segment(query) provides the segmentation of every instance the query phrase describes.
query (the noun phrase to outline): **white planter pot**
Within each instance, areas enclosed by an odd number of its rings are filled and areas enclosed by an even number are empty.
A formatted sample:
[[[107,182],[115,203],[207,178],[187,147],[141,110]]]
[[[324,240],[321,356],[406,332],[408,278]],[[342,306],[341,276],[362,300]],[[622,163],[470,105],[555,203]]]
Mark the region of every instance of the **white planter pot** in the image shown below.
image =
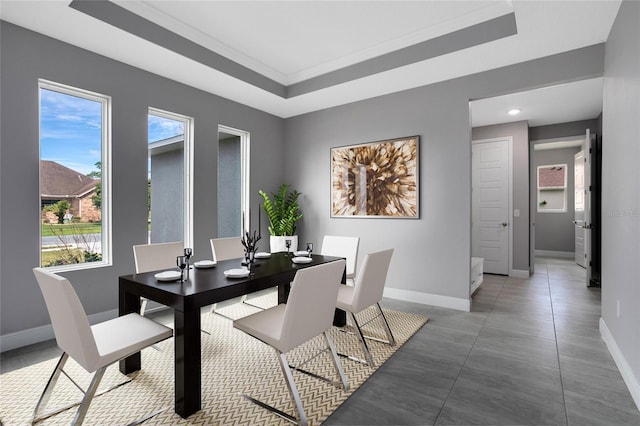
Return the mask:
[[[286,240],[291,240],[291,245],[289,251],[292,253],[298,250],[298,235],[292,236],[270,236],[270,249],[271,253],[280,252],[286,252],[287,250],[286,244]]]

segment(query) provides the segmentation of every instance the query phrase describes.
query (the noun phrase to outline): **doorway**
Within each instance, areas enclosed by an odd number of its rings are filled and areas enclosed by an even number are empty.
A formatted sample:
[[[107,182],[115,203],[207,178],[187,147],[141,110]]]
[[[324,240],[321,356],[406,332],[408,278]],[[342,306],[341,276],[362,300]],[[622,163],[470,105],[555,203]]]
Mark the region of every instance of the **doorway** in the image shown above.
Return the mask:
[[[567,163],[567,195],[566,211],[545,211],[538,206],[535,218],[535,255],[575,259],[575,263],[587,269],[586,286],[600,286],[600,165],[601,139],[587,129],[586,134],[565,138],[532,141],[534,148],[533,168],[561,163]],[[532,198],[532,203],[541,202]]]
[[[534,205],[535,217],[535,254],[539,256],[576,259],[580,250],[584,257],[584,243],[580,229],[575,223],[580,217],[584,209],[583,194],[583,187],[584,183],[581,177],[581,166],[584,159],[581,149],[584,137],[576,136],[562,139],[532,141],[533,149],[532,168],[534,172],[534,195],[531,201]]]

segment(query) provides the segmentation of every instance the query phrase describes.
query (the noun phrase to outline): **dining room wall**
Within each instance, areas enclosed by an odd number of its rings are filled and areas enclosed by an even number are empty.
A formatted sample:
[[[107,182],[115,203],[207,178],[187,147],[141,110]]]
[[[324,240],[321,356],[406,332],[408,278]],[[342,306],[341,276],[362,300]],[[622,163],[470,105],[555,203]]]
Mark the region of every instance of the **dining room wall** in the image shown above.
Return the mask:
[[[283,180],[283,119],[141,70],[0,20],[0,49],[2,53],[2,69],[0,80],[2,99],[0,139],[1,146],[0,167],[0,328],[2,351],[33,338],[52,338],[50,323],[43,299],[31,269],[39,264],[39,186],[38,79],[40,78],[112,96],[112,175],[113,265],[63,273],[74,285],[88,315],[115,315],[118,303],[118,276],[134,272],[132,245],[147,242],[147,115],[149,106],[194,117],[194,254],[196,259],[211,258],[209,238],[217,236],[217,157],[219,124],[251,132],[251,193],[257,195],[250,202],[258,203],[258,188],[275,187]]]
[[[640,116],[640,3],[633,1],[623,1],[609,36],[605,56],[605,71],[602,122],[602,259],[602,295],[600,328],[601,334],[621,373],[638,408],[640,404],[640,290],[638,279],[640,272],[640,170],[637,165],[640,158],[640,126],[638,120]]]
[[[465,310],[470,308],[469,288],[471,231],[470,223],[471,179],[471,133],[469,101],[602,75],[604,45],[596,45],[585,48],[409,90],[289,118],[285,123],[285,139],[286,181],[295,183],[302,195],[301,202],[304,215],[299,227],[300,239],[319,243],[324,234],[360,236],[359,264],[366,253],[392,246],[395,250],[388,276],[385,296]],[[420,180],[419,185],[420,219],[330,218],[330,148],[412,135],[421,137],[419,154]],[[522,269],[529,269],[528,260],[523,259]],[[528,240],[525,236],[523,251],[528,252]],[[528,211],[529,205],[525,196],[523,211]]]

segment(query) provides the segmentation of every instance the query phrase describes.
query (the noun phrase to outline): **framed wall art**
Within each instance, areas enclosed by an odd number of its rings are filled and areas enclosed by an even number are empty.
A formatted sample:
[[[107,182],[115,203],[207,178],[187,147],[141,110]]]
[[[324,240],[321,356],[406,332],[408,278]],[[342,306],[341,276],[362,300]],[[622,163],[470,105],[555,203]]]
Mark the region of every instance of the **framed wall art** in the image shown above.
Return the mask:
[[[406,137],[335,148],[331,148],[331,217],[419,218],[419,136]]]

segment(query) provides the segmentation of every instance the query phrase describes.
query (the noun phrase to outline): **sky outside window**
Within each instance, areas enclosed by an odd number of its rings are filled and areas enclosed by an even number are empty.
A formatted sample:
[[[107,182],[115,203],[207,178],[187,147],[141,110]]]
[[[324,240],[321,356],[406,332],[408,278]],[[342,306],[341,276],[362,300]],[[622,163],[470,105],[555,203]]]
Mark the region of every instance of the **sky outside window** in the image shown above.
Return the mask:
[[[90,100],[45,89],[40,89],[40,137],[41,159],[56,162],[85,175],[93,171],[97,170],[94,164],[101,161],[102,115],[102,106],[100,102]]]
[[[100,102],[87,99],[42,88],[40,92],[40,131],[41,159],[56,162],[85,175],[97,170],[95,163],[101,161],[102,114],[102,106]],[[148,142],[152,142],[183,134],[184,126],[182,122],[152,115],[148,116]]]
[[[151,114],[148,115],[148,142],[151,143],[161,140],[184,134],[184,125],[182,121],[162,117]]]

